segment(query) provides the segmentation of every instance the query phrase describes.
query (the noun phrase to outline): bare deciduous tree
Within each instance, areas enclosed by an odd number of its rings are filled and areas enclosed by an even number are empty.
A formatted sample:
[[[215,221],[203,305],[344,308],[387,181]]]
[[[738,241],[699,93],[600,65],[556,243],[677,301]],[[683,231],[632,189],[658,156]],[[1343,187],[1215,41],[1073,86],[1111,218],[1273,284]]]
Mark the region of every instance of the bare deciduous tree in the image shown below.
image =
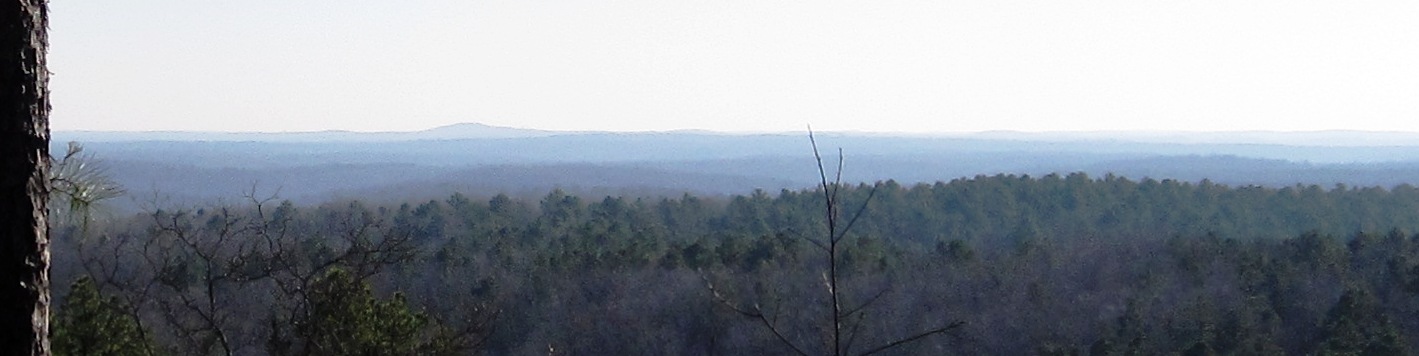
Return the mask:
[[[180,353],[233,355],[256,353],[283,354],[312,354],[319,350],[300,334],[315,318],[312,308],[321,279],[337,268],[355,285],[364,285],[388,268],[412,262],[418,252],[411,233],[390,225],[389,217],[354,202],[346,206],[317,209],[319,216],[312,216],[288,202],[275,203],[275,197],[258,198],[253,189],[244,205],[152,211],[143,231],[114,232],[78,241],[77,252],[84,271],[124,301],[126,311],[147,324],[162,342],[177,347]],[[444,349],[465,350],[478,347],[486,338],[498,311],[480,303],[460,315],[439,315],[430,317],[439,321],[435,330]]]
[[[855,350],[854,345],[868,309],[886,293],[886,288],[855,304],[847,303],[841,289],[842,277],[840,256],[849,231],[866,210],[876,191],[875,185],[860,205],[849,215],[843,215],[842,188],[843,155],[839,148],[836,171],[830,181],[814,136],[810,128],[809,136],[820,177],[820,188],[823,193],[826,234],[821,238],[805,238],[826,255],[826,271],[822,273],[823,286],[826,290],[828,316],[823,318],[827,326],[819,329],[825,331],[825,354],[836,355],[870,355],[882,352],[938,334],[943,334],[962,326],[964,322],[952,322],[859,351]],[[781,343],[800,355],[809,355],[809,349],[795,341],[780,323],[781,302],[776,301],[767,311],[762,303],[751,303],[744,305],[730,300],[706,275],[704,279],[713,299],[737,313],[758,321]]]

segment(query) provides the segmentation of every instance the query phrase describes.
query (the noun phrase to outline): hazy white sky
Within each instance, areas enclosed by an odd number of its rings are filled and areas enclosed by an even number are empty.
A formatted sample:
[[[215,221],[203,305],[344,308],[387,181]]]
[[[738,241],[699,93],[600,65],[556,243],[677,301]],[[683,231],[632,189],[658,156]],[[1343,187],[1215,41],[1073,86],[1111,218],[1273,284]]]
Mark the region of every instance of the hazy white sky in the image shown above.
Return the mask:
[[[982,1],[568,0],[547,1],[391,0],[74,0],[51,2],[52,126],[57,130],[310,131],[314,130],[411,131],[460,122],[561,130],[649,130],[700,129],[738,131],[800,130],[809,123],[822,130],[961,132],[991,130],[1356,130],[1419,131],[1419,1]]]

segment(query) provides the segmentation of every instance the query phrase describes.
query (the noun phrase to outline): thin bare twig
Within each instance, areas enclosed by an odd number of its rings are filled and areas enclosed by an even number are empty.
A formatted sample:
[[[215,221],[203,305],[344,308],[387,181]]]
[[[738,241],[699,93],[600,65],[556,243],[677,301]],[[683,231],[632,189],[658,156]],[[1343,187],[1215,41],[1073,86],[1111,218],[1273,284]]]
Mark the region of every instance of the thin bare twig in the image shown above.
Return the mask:
[[[845,314],[845,316],[850,316],[858,313],[864,310],[883,296],[891,289],[889,288],[884,288],[881,290],[872,297],[855,308],[849,309]]]
[[[965,325],[964,322],[958,321],[942,327],[930,330],[905,338],[895,341],[859,354],[859,356],[865,356],[888,350],[892,348],[918,340],[935,334],[947,332],[951,330]]]
[[[858,206],[844,226],[839,226],[839,218],[843,188],[842,179],[844,164],[842,149],[838,149],[837,169],[833,175],[834,179],[830,182],[812,129],[810,124],[808,132],[814,158],[819,174],[819,183],[824,199],[823,213],[827,230],[826,239],[821,241],[810,237],[804,237],[827,254],[827,271],[821,276],[829,295],[829,307],[832,311],[830,320],[831,336],[830,344],[832,355],[841,355],[851,351],[865,318],[864,310],[879,300],[891,288],[885,288],[857,306],[844,311],[839,286],[838,259],[838,247],[868,208],[878,189],[878,185],[873,185],[862,204]],[[779,329],[776,323],[777,313],[772,318],[765,314],[758,304],[745,308],[727,299],[701,270],[701,276],[715,301],[744,316],[757,319],[780,341],[800,355],[808,354],[789,340]],[[859,355],[869,355],[884,351],[963,326],[964,322],[957,322],[890,342],[862,353]],[[853,320],[844,335],[844,317]],[[818,326],[819,331],[828,331]]]
[[[839,239],[846,235],[864,213],[872,199],[874,198],[877,191],[877,186],[874,185],[872,189],[869,190],[868,196],[856,211],[852,217],[844,227],[842,231],[843,236],[840,236]]]
[[[809,354],[790,341],[762,311],[761,307],[757,304],[753,305],[753,310],[749,310],[741,308],[725,298],[718,290],[705,274],[701,270],[701,275],[716,302],[717,302],[744,316],[758,319],[778,340],[786,345],[790,348],[797,354],[803,356],[808,356]]]

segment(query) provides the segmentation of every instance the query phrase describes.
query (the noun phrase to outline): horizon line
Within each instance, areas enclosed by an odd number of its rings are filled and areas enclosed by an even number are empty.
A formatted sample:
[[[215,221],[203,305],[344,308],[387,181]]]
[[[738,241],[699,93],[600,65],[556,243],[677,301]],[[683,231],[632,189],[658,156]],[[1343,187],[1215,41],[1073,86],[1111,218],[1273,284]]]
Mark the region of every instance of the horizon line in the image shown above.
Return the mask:
[[[425,133],[471,126],[492,130],[519,131],[557,135],[576,134],[655,134],[700,133],[737,135],[790,134],[804,133],[808,130],[718,130],[698,128],[687,128],[660,130],[564,130],[490,125],[476,122],[464,122],[406,131],[333,129],[297,131],[258,131],[186,130],[108,130],[86,129],[50,129],[53,133],[111,133],[134,134],[224,134],[239,135],[243,134],[270,135],[293,134],[406,134]],[[1214,130],[1159,130],[1105,129],[1083,130],[1040,130],[998,129],[967,131],[898,131],[886,130],[880,131],[851,129],[847,130],[813,130],[818,133],[905,136],[938,136],[992,134],[1175,134],[1197,135],[1218,134],[1308,134],[1331,133],[1386,134],[1408,134],[1419,135],[1419,131],[1388,130],[1343,129],[1286,130],[1282,129]]]

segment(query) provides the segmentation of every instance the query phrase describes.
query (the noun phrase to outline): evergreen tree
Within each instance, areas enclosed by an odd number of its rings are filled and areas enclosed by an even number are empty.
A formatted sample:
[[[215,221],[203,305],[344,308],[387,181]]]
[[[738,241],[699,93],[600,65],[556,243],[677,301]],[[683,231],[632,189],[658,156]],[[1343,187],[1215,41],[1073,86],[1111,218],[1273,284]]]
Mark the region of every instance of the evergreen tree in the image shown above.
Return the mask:
[[[374,297],[368,285],[340,269],[333,269],[314,285],[310,300],[308,318],[296,323],[295,331],[304,344],[304,355],[433,355],[454,353],[452,342],[446,338],[442,332],[432,325],[429,316],[410,309],[402,294],[395,293],[388,301]],[[272,354],[290,353],[289,343],[272,343]]]
[[[91,278],[84,277],[74,283],[69,294],[55,316],[52,339],[52,350],[54,355],[111,356],[154,355],[154,344],[140,324],[131,314],[125,312],[123,304],[116,298],[104,298]]]
[[[1317,350],[1316,355],[1406,355],[1406,349],[1398,331],[1392,323],[1379,308],[1378,303],[1369,293],[1359,289],[1349,289],[1328,313],[1324,326],[1321,342]]]

